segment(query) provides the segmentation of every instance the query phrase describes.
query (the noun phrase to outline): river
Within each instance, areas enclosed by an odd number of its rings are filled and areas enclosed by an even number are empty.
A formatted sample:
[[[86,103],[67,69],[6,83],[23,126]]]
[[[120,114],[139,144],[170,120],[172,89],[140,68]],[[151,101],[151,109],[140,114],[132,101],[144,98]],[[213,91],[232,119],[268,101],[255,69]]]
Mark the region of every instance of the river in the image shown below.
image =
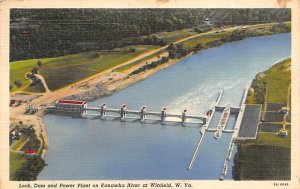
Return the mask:
[[[107,120],[103,121],[96,117],[85,119],[77,119],[64,116],[46,115],[44,120],[48,130],[49,144],[45,160],[48,165],[38,176],[38,180],[94,180],[111,179],[115,180],[154,179],[177,179],[181,180],[190,179],[218,179],[221,172],[225,156],[231,136],[231,134],[223,134],[219,140],[215,140],[212,133],[206,133],[192,170],[187,170],[190,161],[200,136],[199,131],[201,126],[193,124],[182,128],[179,123],[170,123],[162,125],[154,121],[149,121],[143,124],[135,120],[129,120],[125,122]],[[224,96],[221,101],[221,105],[238,106],[244,89],[247,83],[253,79],[258,72],[265,70],[278,61],[291,55],[291,33],[243,39],[245,40],[229,43],[197,53],[182,60],[178,63],[168,68],[155,73],[148,78],[108,97],[89,103],[89,106],[98,106],[105,102],[110,108],[118,108],[125,103],[129,109],[139,109],[142,105],[146,105],[148,111],[160,111],[164,105],[169,113],[181,113],[183,109],[187,108],[190,114],[204,114],[220,91],[224,87]],[[233,127],[236,118],[232,116],[227,127]],[[231,180],[231,166],[226,178]]]

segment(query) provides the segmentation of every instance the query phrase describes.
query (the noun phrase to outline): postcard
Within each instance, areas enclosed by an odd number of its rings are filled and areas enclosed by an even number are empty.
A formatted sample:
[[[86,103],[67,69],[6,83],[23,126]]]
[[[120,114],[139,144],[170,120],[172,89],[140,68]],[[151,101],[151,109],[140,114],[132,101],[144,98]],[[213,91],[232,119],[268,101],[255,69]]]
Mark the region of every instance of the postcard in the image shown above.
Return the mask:
[[[97,1],[51,1],[39,2],[35,0],[11,1],[0,1],[1,21],[1,73],[1,171],[0,188],[200,188],[241,188],[247,186],[255,188],[299,188],[299,106],[299,30],[299,1],[262,1],[258,2],[244,1],[189,1],[183,2],[171,1],[115,1],[111,2]]]

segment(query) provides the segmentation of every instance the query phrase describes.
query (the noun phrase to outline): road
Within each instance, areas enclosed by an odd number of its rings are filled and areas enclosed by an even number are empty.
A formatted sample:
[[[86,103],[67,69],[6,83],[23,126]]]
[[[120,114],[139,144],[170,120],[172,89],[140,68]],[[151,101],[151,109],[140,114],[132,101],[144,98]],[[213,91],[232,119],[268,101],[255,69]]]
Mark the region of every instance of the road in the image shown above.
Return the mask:
[[[50,92],[50,89],[49,89],[47,84],[43,76],[38,74],[35,74],[36,77],[41,80],[42,83],[45,89],[46,93]]]

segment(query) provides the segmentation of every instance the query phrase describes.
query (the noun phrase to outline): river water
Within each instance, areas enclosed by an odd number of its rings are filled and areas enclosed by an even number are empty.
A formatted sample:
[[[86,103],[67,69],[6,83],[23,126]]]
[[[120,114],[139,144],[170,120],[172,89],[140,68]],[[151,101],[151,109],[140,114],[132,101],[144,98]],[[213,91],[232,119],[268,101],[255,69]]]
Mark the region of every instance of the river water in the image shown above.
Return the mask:
[[[163,125],[155,121],[147,121],[144,125],[136,120],[129,120],[125,122],[107,120],[103,121],[96,117],[91,117],[87,119],[77,119],[64,116],[46,115],[45,120],[49,136],[49,147],[45,158],[47,165],[40,174],[37,180],[88,180],[111,179],[115,180],[136,179],[218,179],[220,174],[230,139],[232,134],[223,134],[219,140],[215,140],[212,133],[206,133],[192,170],[187,169],[200,135],[199,133],[200,125],[194,124],[183,127],[178,123],[174,122]],[[157,72],[145,80],[129,87],[108,97],[89,103],[89,106],[98,106],[105,102],[111,108],[118,108],[125,102],[129,109],[139,109],[142,105],[146,105],[148,111],[160,111],[164,105],[169,113],[181,113],[183,109],[187,108],[189,114],[202,115],[208,109],[220,90],[224,88],[224,96],[221,101],[221,105],[238,106],[244,89],[247,83],[253,79],[258,72],[265,70],[278,61],[291,55],[291,35],[289,33],[250,38],[240,41],[229,43],[197,53],[164,70]],[[231,115],[227,128],[234,127],[235,117]],[[226,179],[231,179],[231,172],[228,172]]]

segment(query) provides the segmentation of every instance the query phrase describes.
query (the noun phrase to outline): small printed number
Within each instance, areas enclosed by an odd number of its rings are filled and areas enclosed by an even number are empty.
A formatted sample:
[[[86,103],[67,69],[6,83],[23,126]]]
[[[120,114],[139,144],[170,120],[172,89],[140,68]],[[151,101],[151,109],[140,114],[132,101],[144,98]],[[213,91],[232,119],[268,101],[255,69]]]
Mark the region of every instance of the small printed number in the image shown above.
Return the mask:
[[[272,185],[277,186],[288,186],[288,183],[275,183]]]

